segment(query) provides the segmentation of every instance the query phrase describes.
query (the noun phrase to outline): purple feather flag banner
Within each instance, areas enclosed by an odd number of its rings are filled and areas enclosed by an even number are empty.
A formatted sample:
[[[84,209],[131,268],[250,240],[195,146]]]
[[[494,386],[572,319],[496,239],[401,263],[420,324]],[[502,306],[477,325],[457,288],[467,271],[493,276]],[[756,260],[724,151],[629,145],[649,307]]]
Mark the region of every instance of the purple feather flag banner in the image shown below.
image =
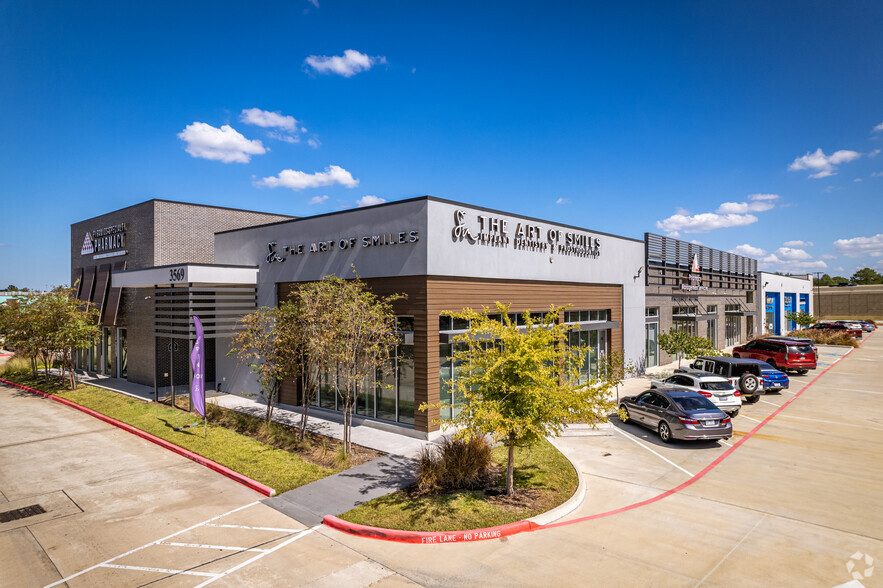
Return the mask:
[[[200,319],[194,315],[193,317],[196,333],[196,340],[190,358],[193,370],[193,378],[191,386],[191,397],[194,409],[205,418],[205,398],[204,335],[203,328]]]

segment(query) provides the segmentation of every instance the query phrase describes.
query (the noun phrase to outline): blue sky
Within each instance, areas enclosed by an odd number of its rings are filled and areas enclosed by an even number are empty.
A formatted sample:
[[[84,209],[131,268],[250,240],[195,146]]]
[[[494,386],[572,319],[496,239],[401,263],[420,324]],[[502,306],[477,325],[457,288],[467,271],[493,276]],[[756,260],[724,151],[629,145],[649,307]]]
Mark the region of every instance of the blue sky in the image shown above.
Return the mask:
[[[69,225],[75,222],[155,197],[303,216],[425,194],[637,238],[648,230],[759,258],[763,269],[850,276],[858,267],[883,268],[883,2],[358,2],[291,0],[284,2],[65,2],[0,0],[0,283],[39,288],[69,281]]]

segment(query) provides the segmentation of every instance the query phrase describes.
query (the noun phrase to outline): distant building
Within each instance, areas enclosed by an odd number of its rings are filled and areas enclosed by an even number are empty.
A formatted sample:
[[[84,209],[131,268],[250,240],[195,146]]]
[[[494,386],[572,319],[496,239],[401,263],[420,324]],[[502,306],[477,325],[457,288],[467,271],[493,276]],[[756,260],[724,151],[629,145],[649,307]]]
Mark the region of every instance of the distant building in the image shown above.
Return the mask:
[[[760,271],[757,278],[760,295],[765,304],[760,311],[762,326],[762,332],[766,334],[781,335],[798,328],[797,324],[787,319],[786,314],[802,312],[813,314],[812,293],[812,280],[810,275],[792,276]]]

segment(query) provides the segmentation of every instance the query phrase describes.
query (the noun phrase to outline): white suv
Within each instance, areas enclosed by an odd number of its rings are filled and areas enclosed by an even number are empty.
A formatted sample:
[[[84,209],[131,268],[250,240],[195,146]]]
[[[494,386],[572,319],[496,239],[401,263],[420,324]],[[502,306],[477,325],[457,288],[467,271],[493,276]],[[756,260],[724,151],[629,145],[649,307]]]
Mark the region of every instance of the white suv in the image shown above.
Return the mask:
[[[720,376],[679,373],[662,380],[653,380],[650,388],[661,388],[694,391],[709,399],[718,408],[734,418],[739,412],[742,405],[741,393],[727,379]]]

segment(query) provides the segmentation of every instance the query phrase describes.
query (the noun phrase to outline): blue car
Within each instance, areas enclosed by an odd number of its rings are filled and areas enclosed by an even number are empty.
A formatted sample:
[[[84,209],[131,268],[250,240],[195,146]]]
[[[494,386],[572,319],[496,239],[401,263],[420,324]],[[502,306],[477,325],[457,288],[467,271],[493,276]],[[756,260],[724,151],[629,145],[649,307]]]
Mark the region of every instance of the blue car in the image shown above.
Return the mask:
[[[746,362],[750,362],[759,364],[762,375],[762,384],[764,392],[784,389],[788,389],[790,382],[788,376],[784,373],[775,369],[766,362],[762,360],[754,359],[742,358],[741,361]]]

